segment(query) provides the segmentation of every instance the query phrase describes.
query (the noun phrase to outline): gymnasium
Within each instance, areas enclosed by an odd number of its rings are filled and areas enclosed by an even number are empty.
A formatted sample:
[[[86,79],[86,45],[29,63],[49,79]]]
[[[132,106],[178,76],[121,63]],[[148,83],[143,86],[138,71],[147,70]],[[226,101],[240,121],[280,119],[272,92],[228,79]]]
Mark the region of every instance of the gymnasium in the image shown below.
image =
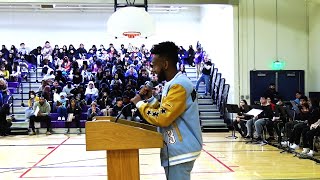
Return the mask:
[[[160,161],[160,148],[164,148],[163,139],[157,128],[144,119],[138,109],[130,101],[144,87],[149,88],[154,98],[161,100],[166,81],[158,82],[158,76],[154,73],[152,60],[154,56],[151,52],[156,44],[168,41],[174,42],[178,49],[177,70],[188,77],[195,89],[199,118],[203,140],[201,154],[197,159],[191,172],[191,179],[198,180],[261,180],[278,179],[305,180],[320,179],[320,123],[320,73],[318,69],[320,54],[320,0],[89,0],[75,0],[71,1],[57,0],[0,0],[0,89],[0,178],[5,180],[18,179],[117,179],[165,180],[166,175]]]

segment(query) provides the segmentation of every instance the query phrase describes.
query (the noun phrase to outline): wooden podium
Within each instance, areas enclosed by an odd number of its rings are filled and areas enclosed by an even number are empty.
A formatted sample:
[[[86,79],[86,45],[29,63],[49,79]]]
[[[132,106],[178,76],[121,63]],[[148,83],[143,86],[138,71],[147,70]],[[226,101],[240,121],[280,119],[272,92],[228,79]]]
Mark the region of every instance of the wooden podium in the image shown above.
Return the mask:
[[[163,139],[161,134],[157,132],[156,127],[149,125],[126,120],[120,119],[116,122],[114,117],[104,116],[96,117],[96,121],[92,121],[86,122],[86,150],[88,151],[107,150],[107,171],[109,180],[140,180],[139,161],[139,149],[152,148],[163,148]]]

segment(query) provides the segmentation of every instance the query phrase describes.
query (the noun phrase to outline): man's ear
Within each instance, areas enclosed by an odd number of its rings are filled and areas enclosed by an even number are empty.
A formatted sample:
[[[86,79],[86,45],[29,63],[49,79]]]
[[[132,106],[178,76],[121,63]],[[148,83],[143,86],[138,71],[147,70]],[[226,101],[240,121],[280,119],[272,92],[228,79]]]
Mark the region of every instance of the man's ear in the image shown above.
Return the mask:
[[[167,70],[169,65],[169,63],[170,62],[166,61],[165,60],[164,65],[165,70]]]

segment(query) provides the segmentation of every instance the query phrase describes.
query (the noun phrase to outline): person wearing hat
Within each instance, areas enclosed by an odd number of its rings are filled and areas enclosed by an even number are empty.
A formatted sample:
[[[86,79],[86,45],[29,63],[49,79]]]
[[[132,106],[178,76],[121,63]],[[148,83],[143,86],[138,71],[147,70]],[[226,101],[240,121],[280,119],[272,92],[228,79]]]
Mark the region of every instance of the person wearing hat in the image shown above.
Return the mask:
[[[99,94],[99,91],[95,86],[93,82],[94,81],[89,81],[89,82],[84,94],[85,95],[85,99],[87,103],[90,103],[96,100]]]
[[[51,107],[50,105],[42,95],[40,98],[39,96],[39,101],[34,103],[33,110],[34,108],[34,114],[30,116],[29,126],[30,130],[30,135],[34,135],[36,134],[35,129],[34,122],[45,122],[47,127],[47,131],[46,133],[47,135],[51,135],[50,128],[51,130],[51,117],[48,115],[50,115]]]
[[[64,86],[62,90],[62,92],[66,93],[66,94],[68,98],[71,94],[71,90],[74,89],[74,86],[73,86],[71,81],[69,81],[68,80],[67,85]]]
[[[60,99],[58,100],[56,104],[58,116],[58,120],[60,120],[65,121],[67,118],[67,94],[64,92],[62,92],[58,95],[60,95]]]

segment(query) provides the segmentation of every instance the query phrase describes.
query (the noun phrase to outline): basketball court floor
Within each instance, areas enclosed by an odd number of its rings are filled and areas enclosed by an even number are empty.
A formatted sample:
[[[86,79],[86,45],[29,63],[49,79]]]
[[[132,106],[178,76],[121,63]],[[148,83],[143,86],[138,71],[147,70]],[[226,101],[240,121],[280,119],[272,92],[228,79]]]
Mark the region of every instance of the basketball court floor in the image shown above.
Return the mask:
[[[56,134],[49,136],[41,135],[32,136],[16,136],[0,137],[0,180],[23,179],[52,179],[103,180],[107,179],[106,156],[105,151],[87,152],[85,144],[85,135],[73,135],[67,136],[60,134]],[[250,144],[246,144],[242,138],[234,140],[225,138],[230,133],[203,133],[204,144],[202,153],[196,162],[192,174],[192,179],[197,180],[236,180],[265,179],[320,179],[320,165],[310,160],[300,159],[289,153],[280,153],[280,150],[272,146],[267,145],[263,146]],[[142,180],[165,180],[164,171],[160,165],[159,154],[159,149],[146,149],[140,151],[140,172]]]

